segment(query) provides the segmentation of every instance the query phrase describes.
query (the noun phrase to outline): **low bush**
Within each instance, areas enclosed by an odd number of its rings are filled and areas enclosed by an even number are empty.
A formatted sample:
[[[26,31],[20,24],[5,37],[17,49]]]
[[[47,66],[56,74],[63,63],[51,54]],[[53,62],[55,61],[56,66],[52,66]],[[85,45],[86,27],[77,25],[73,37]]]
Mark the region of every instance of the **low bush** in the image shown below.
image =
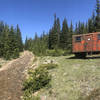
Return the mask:
[[[45,69],[41,67],[37,68],[34,72],[28,73],[30,74],[28,79],[25,81],[23,85],[24,85],[24,90],[27,90],[28,89],[32,91],[33,93],[44,87],[49,85],[51,79],[51,75],[49,75],[48,71]]]
[[[58,49],[55,49],[51,50],[47,50],[47,54],[45,55],[50,56],[65,56],[71,54],[71,50],[66,50]]]
[[[63,55],[64,51],[59,49],[55,49],[53,50],[47,50],[47,56],[59,56]]]
[[[35,51],[37,50],[33,51],[33,55],[34,54],[37,56],[55,56],[53,57],[61,56],[65,56],[71,54],[71,50],[67,49],[66,50],[60,49],[55,49],[49,50],[51,49],[46,49],[44,53],[39,51]]]
[[[28,75],[29,73],[29,78],[27,79],[26,80],[23,84],[24,88],[24,94],[23,99],[26,100],[40,100],[40,99],[37,95],[36,97],[32,95],[33,93],[45,87],[50,88],[51,87],[50,83],[51,79],[51,76],[48,71],[49,70],[57,67],[57,64],[51,64],[53,63],[49,64],[44,64],[39,67],[36,69],[34,70],[36,71],[29,70]]]
[[[71,54],[73,53],[69,50],[65,50],[63,54],[63,56],[66,56]]]
[[[26,100],[40,100],[40,98],[41,97],[32,95],[31,90],[27,89],[29,90],[27,90],[24,92],[24,96],[23,99]]]

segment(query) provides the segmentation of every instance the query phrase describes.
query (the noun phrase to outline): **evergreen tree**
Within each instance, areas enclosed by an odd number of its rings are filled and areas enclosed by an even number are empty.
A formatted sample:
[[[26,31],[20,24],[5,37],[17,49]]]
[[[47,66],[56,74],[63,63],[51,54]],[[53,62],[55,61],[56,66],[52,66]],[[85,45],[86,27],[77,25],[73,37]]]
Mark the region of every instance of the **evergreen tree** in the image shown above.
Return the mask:
[[[81,23],[81,34],[85,34],[86,30],[85,28],[86,28],[84,23]]]
[[[38,40],[38,36],[36,32],[35,35],[35,36],[34,40],[37,41]]]
[[[2,20],[0,23],[0,36],[3,35],[1,34],[4,29],[4,24]]]
[[[98,0],[97,0],[96,9],[96,13],[97,13],[95,21],[96,31],[98,32],[99,31],[100,33],[100,1]]]
[[[78,34],[78,26],[76,22],[75,33],[76,34]]]
[[[3,57],[8,60],[9,58],[10,60],[10,49],[9,44],[10,46],[9,39],[9,26],[7,25],[5,25],[3,32],[3,37],[2,42],[4,47],[3,50],[2,54],[3,52]]]
[[[71,24],[69,30],[68,43],[68,47],[71,51],[72,47],[72,41],[73,29],[73,25],[71,20]]]
[[[55,49],[53,47],[53,43],[52,38],[53,34],[52,36],[53,32],[52,33],[53,29],[50,29],[49,31],[49,35],[48,44],[48,48],[51,49]]]
[[[88,33],[88,23],[86,21],[85,28],[85,33]]]
[[[45,35],[44,31],[43,33],[39,38],[36,32],[35,35],[34,39],[31,38],[29,39],[26,38],[25,42],[25,46],[27,50],[31,51],[35,54],[39,56],[42,55],[46,55],[46,51],[48,48],[48,35],[47,34]]]
[[[19,50],[21,51],[19,52],[23,51],[23,45],[22,41],[21,32],[19,26],[17,24],[16,35],[17,41]]]
[[[92,33],[94,30],[93,20],[91,19],[89,19],[88,22],[88,33]]]
[[[61,31],[60,21],[58,17],[57,20],[57,28],[58,40],[57,47],[59,47],[59,46],[60,42],[59,44],[60,39],[60,35]]]
[[[94,11],[92,14],[92,19],[91,17],[93,26],[93,32],[97,31],[96,30],[95,24],[96,20],[96,17]]]
[[[60,25],[59,18],[57,22],[56,14],[54,17],[54,24],[52,28],[51,30],[50,28],[49,35],[49,49],[53,49],[58,48],[59,39],[59,35]]]
[[[28,41],[27,36],[26,36],[24,48],[26,50],[28,50]]]
[[[3,39],[4,37],[3,36],[4,24],[3,22],[0,22],[0,57],[4,56],[3,55],[4,47]]]
[[[8,25],[3,23],[4,22],[0,22],[0,57],[2,57],[8,60],[8,59],[15,58],[19,56],[19,50],[18,43],[18,39],[16,35],[15,29],[14,29],[12,25],[10,29]]]
[[[9,42],[8,46],[9,44],[9,49],[10,57],[15,58],[19,56],[19,49],[17,45],[17,43],[15,31],[12,25],[11,28],[9,32],[8,39],[9,37]]]
[[[78,34],[82,34],[81,26],[81,22],[79,20],[78,27]]]
[[[59,32],[58,34],[59,29],[57,29],[58,27],[57,23],[58,25],[56,16],[55,14],[54,19],[54,25],[52,29],[53,29],[52,32],[52,38],[53,44],[52,45],[53,49],[57,48],[58,46],[58,42]]]
[[[62,49],[66,49],[68,46],[68,38],[69,30],[66,18],[65,18],[63,22],[62,29],[60,36],[60,46]]]

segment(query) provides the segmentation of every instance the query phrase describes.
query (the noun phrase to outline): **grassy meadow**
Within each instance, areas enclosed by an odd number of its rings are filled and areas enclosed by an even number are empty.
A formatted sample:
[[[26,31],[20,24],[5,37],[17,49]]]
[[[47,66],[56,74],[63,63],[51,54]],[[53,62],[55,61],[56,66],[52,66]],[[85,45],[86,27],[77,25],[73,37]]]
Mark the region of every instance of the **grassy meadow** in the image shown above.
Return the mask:
[[[99,89],[100,87],[100,58],[98,57],[89,57],[86,59],[75,59],[72,54],[71,56],[67,56],[53,57],[39,57],[39,65],[50,62],[59,64],[58,65],[58,67],[49,71],[49,72],[52,76],[51,84],[51,88],[45,88],[40,90],[39,93],[40,97],[44,99],[45,100],[81,100],[90,95],[92,90]],[[98,98],[97,100],[99,100]]]

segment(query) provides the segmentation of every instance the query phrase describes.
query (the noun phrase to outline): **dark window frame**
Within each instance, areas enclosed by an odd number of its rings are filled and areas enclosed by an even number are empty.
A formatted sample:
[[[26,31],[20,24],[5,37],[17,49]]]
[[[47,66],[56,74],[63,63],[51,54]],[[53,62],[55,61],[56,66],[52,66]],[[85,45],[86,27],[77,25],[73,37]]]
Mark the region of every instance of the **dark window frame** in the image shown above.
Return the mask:
[[[76,38],[75,36],[75,42],[81,42],[82,41],[82,37],[81,36],[77,36]]]

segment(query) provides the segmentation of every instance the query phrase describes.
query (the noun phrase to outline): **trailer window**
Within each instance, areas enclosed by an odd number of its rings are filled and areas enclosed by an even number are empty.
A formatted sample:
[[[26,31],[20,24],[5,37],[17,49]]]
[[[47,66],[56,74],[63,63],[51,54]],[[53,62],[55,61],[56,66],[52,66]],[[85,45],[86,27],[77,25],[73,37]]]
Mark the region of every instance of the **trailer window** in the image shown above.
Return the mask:
[[[100,34],[98,34],[98,40],[100,40]]]
[[[76,37],[76,42],[81,42],[81,36],[77,36],[79,37]]]

